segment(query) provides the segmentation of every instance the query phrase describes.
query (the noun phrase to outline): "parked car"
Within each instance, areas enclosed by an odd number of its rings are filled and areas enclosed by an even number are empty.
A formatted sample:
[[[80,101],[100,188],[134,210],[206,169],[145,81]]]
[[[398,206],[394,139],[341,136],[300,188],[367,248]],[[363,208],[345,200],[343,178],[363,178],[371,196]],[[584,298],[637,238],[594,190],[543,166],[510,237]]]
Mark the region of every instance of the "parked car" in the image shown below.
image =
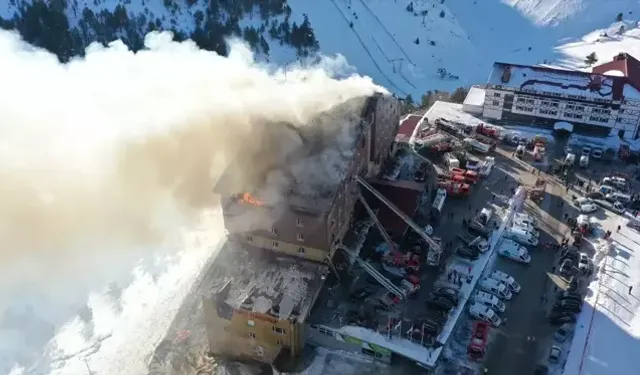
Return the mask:
[[[559,300],[561,301],[556,301],[556,302],[553,307],[553,311],[579,313],[581,310],[581,303],[577,302],[573,300]]]
[[[548,318],[549,322],[554,325],[560,325],[566,323],[575,323],[576,321],[576,316],[574,313],[568,312],[556,311],[552,311]]]
[[[573,332],[573,328],[572,324],[568,323],[566,323],[559,327],[554,334],[554,338],[556,342],[562,343],[566,341],[568,336]]]
[[[471,260],[477,260],[479,256],[479,252],[475,249],[470,248],[465,246],[459,246],[456,252],[460,257]]]
[[[598,206],[594,203],[587,203],[580,205],[579,208],[582,213],[586,213],[586,214],[595,212],[597,210]]]
[[[585,272],[589,270],[590,266],[590,260],[587,254],[584,253],[580,253],[579,258],[578,265],[578,269],[583,272]]]
[[[576,292],[579,290],[581,283],[579,277],[575,277],[574,275],[569,282],[569,287],[568,285],[567,291],[572,292]]]
[[[583,302],[582,297],[580,294],[572,292],[564,291],[565,292],[558,293],[556,297],[556,301],[569,300],[575,301],[581,303]]]
[[[572,272],[573,268],[573,262],[569,259],[564,259],[561,264],[559,271],[560,275],[566,276],[570,276]]]
[[[426,303],[428,307],[442,312],[448,313],[454,306],[454,305],[450,299],[445,297],[439,296],[433,296],[433,298],[430,298]]]
[[[605,194],[599,191],[593,191],[586,194],[587,198],[601,200],[605,198]]]
[[[559,363],[561,358],[562,353],[562,349],[558,346],[555,345],[550,348],[549,353],[548,359],[550,363]]]
[[[449,299],[454,305],[457,305],[459,300],[459,291],[454,288],[450,287],[440,287],[433,290],[433,292],[429,295],[433,298],[437,297],[441,297]]]
[[[519,293],[521,289],[521,286],[516,281],[513,277],[506,273],[498,270],[495,270],[489,277],[492,279],[497,280],[507,285],[512,292],[515,293]]]
[[[548,367],[545,365],[537,365],[534,371],[534,375],[548,375]]]
[[[514,221],[517,220],[524,220],[528,221],[532,223],[534,227],[537,227],[538,223],[538,220],[534,217],[531,215],[524,213],[515,213],[514,216]]]

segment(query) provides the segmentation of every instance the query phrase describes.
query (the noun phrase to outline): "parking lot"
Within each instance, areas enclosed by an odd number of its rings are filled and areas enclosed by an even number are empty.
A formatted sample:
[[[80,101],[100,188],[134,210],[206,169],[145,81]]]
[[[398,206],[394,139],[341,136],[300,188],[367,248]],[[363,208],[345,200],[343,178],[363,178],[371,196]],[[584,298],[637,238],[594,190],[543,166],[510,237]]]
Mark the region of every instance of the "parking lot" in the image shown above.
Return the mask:
[[[553,336],[560,324],[551,325],[548,316],[556,300],[555,295],[568,287],[567,283],[572,275],[582,281],[579,291],[583,293],[591,271],[579,272],[575,261],[568,272],[561,276],[561,256],[558,251],[542,246],[532,249],[532,262],[526,267],[505,259],[497,259],[496,268],[506,272],[515,277],[522,287],[522,291],[517,298],[508,304],[507,310],[503,315],[506,324],[494,331],[486,358],[483,366],[488,374],[507,375],[517,373],[534,374],[538,365],[548,365],[550,372],[560,374],[562,370],[556,366],[548,364],[549,351],[552,345],[558,345]],[[611,162],[593,162],[586,168],[576,168],[567,178],[571,185],[569,189],[558,177],[544,173],[544,167],[540,175],[548,180],[546,198],[538,205],[527,200],[525,211],[537,218],[539,223],[540,244],[559,243],[562,239],[571,237],[571,231],[566,218],[576,218],[580,213],[572,203],[572,197],[581,197],[586,191],[570,182],[581,181],[598,181],[611,172]],[[548,163],[560,162],[564,156],[564,144],[558,142],[549,149]],[[616,216],[614,212],[599,207],[591,216],[604,220]],[[584,241],[579,250],[593,260],[595,251],[588,241]],[[524,170],[518,177],[526,183],[530,183],[538,177]],[[614,169],[624,169],[622,163]]]

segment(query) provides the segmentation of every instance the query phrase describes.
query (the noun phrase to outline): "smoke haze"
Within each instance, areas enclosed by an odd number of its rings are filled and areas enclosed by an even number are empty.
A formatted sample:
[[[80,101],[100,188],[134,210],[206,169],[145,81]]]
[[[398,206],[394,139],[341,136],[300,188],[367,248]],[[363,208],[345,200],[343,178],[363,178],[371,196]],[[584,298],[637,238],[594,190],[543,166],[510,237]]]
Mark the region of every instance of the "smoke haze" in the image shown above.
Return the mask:
[[[193,224],[203,211],[215,210],[219,203],[212,189],[224,169],[242,153],[251,154],[252,166],[234,172],[234,181],[242,184],[253,180],[256,175],[266,175],[275,200],[290,180],[315,184],[340,177],[340,159],[350,152],[349,146],[363,97],[382,90],[369,79],[353,75],[343,58],[323,58],[310,67],[289,66],[286,72],[257,63],[249,49],[242,43],[232,42],[228,58],[198,49],[192,42],[176,43],[168,33],[148,34],[145,50],[133,54],[119,41],[106,47],[91,45],[85,57],[62,66],[53,55],[24,44],[17,35],[0,31],[0,255],[3,272],[0,282],[0,337],[6,327],[10,302],[27,284],[48,309],[57,304],[73,305],[75,298],[86,298],[86,289],[119,278],[133,259],[143,256],[146,246],[164,243],[180,226]],[[324,144],[322,152],[305,151],[304,137],[312,137],[314,144]],[[340,105],[339,115],[324,113]],[[215,228],[222,237],[220,220]],[[0,357],[0,373],[5,370]],[[289,166],[293,154],[297,161]]]

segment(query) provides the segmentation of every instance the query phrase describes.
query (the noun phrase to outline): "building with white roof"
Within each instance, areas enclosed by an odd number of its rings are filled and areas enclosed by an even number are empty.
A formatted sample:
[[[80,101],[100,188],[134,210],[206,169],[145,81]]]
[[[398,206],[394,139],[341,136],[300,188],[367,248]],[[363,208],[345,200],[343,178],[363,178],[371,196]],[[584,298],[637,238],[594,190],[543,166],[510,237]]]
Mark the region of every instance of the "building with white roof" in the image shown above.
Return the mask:
[[[570,122],[576,132],[603,136],[616,135],[625,140],[637,139],[640,116],[640,62],[628,54],[623,53],[616,56],[613,61],[594,67],[592,72],[574,71],[534,66],[529,66],[496,62],[493,67],[486,86],[482,117],[496,121],[513,121],[551,127],[560,122]]]

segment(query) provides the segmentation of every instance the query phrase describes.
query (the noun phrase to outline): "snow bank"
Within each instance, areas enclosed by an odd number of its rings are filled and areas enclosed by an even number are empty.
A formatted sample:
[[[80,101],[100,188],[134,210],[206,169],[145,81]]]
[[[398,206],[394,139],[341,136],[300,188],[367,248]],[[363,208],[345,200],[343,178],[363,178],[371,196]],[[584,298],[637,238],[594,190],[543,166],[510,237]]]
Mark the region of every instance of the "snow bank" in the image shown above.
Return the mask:
[[[628,219],[619,218],[603,224],[613,231],[613,241],[609,251],[598,265],[598,271],[593,282],[589,285],[589,291],[582,311],[576,325],[576,330],[564,368],[564,375],[595,375],[630,374],[635,371],[640,353],[640,300],[637,296],[640,291],[640,233],[626,226]],[[620,233],[615,231],[617,225],[621,225]]]

